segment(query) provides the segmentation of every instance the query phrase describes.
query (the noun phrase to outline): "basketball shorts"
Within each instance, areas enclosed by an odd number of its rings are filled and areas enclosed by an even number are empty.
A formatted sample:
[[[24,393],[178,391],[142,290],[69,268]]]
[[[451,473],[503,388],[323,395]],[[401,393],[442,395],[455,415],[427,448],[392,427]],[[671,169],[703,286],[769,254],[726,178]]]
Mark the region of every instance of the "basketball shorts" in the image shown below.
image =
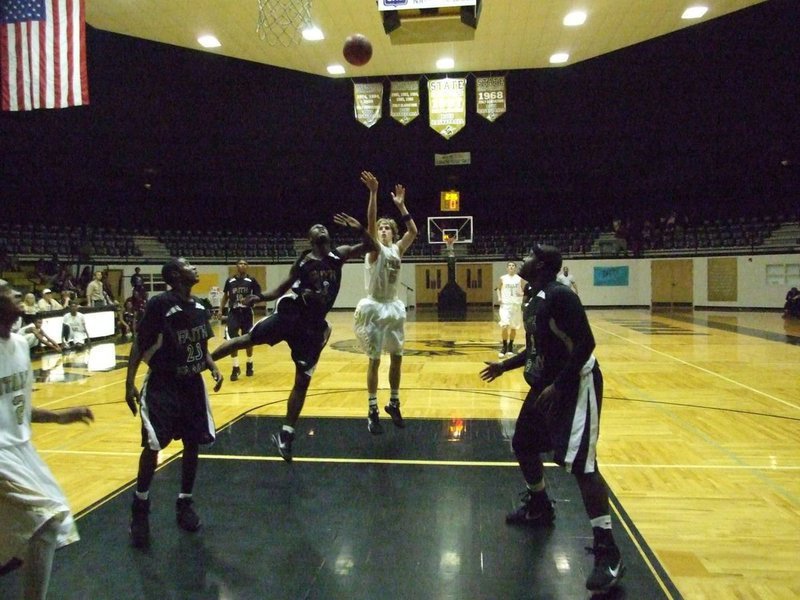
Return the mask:
[[[296,366],[309,376],[313,375],[317,363],[323,349],[327,343],[331,329],[326,320],[308,320],[296,302],[289,296],[285,296],[277,301],[275,312],[256,323],[250,331],[251,340],[256,345],[263,344],[274,345],[283,341],[287,342],[291,351],[291,357]]]
[[[231,339],[243,334],[247,333],[253,328],[253,310],[249,308],[234,308],[228,312],[225,334],[226,333],[225,339]]]
[[[30,441],[19,445],[0,448],[0,533],[0,566],[15,557],[25,558],[27,545],[32,536],[48,521],[55,519],[58,524],[57,548],[78,541],[79,536],[65,496],[48,467],[39,456]]]
[[[521,304],[503,303],[499,305],[499,325],[502,327],[509,327],[516,330],[521,329],[523,324],[522,313],[522,309]]]
[[[603,389],[602,373],[596,360],[593,356],[583,367],[579,381],[572,389],[564,390],[553,406],[543,406],[535,401],[545,386],[541,385],[532,388],[526,397],[520,412],[511,445],[520,462],[526,461],[541,453],[552,451],[554,461],[572,473],[592,473],[597,469],[596,454]]]
[[[140,412],[142,420],[142,446],[157,451],[167,447],[172,440],[182,439],[185,443],[210,444],[215,440],[215,427],[203,378],[201,374],[180,377],[168,372],[151,371],[147,374],[140,396],[141,401]]]
[[[402,355],[404,343],[404,327],[406,319],[406,310],[403,302],[398,299],[387,302],[380,302],[368,297],[359,301],[354,314],[354,330],[356,338],[365,354],[371,359],[378,359],[384,350],[389,354]]]

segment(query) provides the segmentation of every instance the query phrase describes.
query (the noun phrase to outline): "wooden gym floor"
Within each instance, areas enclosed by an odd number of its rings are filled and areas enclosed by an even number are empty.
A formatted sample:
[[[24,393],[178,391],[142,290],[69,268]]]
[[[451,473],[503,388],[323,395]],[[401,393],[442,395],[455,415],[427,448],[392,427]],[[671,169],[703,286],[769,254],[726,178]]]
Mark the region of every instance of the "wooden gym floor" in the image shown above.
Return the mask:
[[[580,598],[592,558],[582,553],[591,535],[572,481],[557,468],[547,468],[548,481],[558,502],[556,526],[543,532],[506,527],[502,519],[523,487],[508,442],[526,386],[520,372],[510,372],[489,385],[477,377],[484,361],[495,360],[500,331],[490,310],[471,312],[465,322],[438,322],[435,312],[410,311],[401,398],[409,426],[400,432],[385,418],[385,435],[375,438],[366,431],[365,358],[355,350],[349,310],[330,314],[334,335],[319,364],[299,426],[293,465],[283,464],[267,441],[280,422],[294,370],[285,345],[255,348],[256,376],[229,382],[211,398],[219,433],[218,442],[203,453],[195,495],[205,526],[197,535],[181,535],[175,528],[171,505],[178,486],[180,444],[166,449],[153,489],[153,547],[145,554],[127,547],[128,504],[138,458],[139,424],[124,404],[125,364],[130,344],[96,343],[90,351],[36,359],[35,405],[53,408],[90,404],[98,420],[91,426],[35,425],[35,444],[63,486],[77,515],[82,541],[57,553],[51,598]],[[616,533],[629,569],[614,598],[800,598],[797,541],[800,537],[800,391],[800,325],[772,313],[660,312],[637,310],[589,310],[606,385],[599,453],[601,467],[612,491]],[[0,598],[17,586],[14,573],[1,579]],[[387,359],[381,369],[380,403],[387,401]],[[225,359],[220,365],[227,378],[232,361]]]

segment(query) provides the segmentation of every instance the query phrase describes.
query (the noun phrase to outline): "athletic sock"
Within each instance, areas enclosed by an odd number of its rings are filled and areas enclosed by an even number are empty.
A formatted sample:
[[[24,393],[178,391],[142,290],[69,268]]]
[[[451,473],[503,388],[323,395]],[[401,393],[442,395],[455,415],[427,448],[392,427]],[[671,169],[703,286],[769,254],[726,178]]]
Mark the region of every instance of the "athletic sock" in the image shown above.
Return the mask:
[[[368,398],[368,402],[369,410],[371,411],[373,410],[377,410],[378,405],[377,396],[375,395],[369,395]]]
[[[294,430],[295,431],[293,427],[287,425],[283,425],[282,428],[283,431],[285,431],[290,434],[294,434]]]
[[[140,500],[146,501],[149,497],[149,490],[144,492],[135,491],[135,496]]]
[[[390,403],[395,406],[399,406],[400,402],[399,395],[399,390],[397,389],[391,389],[390,392]]]
[[[178,495],[178,499],[181,499],[192,498],[192,494],[190,493],[179,493]]]
[[[234,368],[238,368],[240,366],[239,363],[238,357],[232,359],[232,365]]]

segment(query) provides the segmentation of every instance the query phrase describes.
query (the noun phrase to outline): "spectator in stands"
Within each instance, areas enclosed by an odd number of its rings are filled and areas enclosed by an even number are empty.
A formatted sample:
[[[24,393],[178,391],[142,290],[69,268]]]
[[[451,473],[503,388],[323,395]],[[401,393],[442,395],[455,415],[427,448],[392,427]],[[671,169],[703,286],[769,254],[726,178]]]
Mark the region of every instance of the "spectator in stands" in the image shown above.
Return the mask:
[[[617,244],[617,254],[627,255],[627,249],[628,227],[626,222],[619,218],[615,218],[612,222],[612,227]]]
[[[23,299],[22,307],[24,315],[28,317],[27,322],[30,322],[30,317],[38,313],[38,309],[35,297],[33,293],[26,293]]]
[[[75,291],[62,290],[60,295],[60,299],[59,301],[63,307],[69,307],[71,301],[76,299],[76,295]]]
[[[20,328],[18,333],[25,337],[31,350],[37,349],[48,350],[59,352],[62,350],[61,346],[46,334],[42,328],[42,319],[36,316],[33,322]]]
[[[87,303],[89,307],[104,306],[110,303],[106,295],[103,283],[103,271],[95,271],[93,280],[89,282],[86,288],[86,293]]]
[[[135,267],[134,273],[130,278],[130,282],[132,290],[137,290],[140,288],[144,288],[144,278],[139,271],[141,271],[140,267]]]
[[[88,285],[93,279],[92,272],[91,268],[87,264],[82,270],[79,276],[77,281],[78,291],[80,295],[85,295],[86,290]]]
[[[51,289],[45,288],[42,292],[42,298],[38,301],[37,306],[39,312],[43,312],[54,311],[63,309],[63,306],[58,301],[54,299]]]
[[[67,265],[61,264],[58,272],[53,280],[52,289],[59,292],[68,291],[77,291],[77,285]]]
[[[68,347],[83,348],[88,342],[89,338],[84,315],[78,311],[78,302],[73,300],[69,305],[69,312],[64,315],[63,321],[65,328],[64,344]]]
[[[102,271],[102,280],[103,290],[106,297],[106,304],[117,304],[115,301],[115,296],[111,287],[109,279],[109,272],[108,267]]]
[[[792,287],[787,293],[784,307],[783,318],[800,318],[800,292],[797,287]]]

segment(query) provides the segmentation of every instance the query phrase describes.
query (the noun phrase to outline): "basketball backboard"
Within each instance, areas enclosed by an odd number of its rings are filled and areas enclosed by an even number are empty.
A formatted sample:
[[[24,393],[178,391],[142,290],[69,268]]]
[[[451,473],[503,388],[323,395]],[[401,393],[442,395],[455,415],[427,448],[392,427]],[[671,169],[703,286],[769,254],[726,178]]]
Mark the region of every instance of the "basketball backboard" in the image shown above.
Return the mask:
[[[455,243],[460,244],[467,244],[473,242],[473,216],[438,216],[436,217],[428,217],[428,243],[444,245],[446,238],[455,238]]]

